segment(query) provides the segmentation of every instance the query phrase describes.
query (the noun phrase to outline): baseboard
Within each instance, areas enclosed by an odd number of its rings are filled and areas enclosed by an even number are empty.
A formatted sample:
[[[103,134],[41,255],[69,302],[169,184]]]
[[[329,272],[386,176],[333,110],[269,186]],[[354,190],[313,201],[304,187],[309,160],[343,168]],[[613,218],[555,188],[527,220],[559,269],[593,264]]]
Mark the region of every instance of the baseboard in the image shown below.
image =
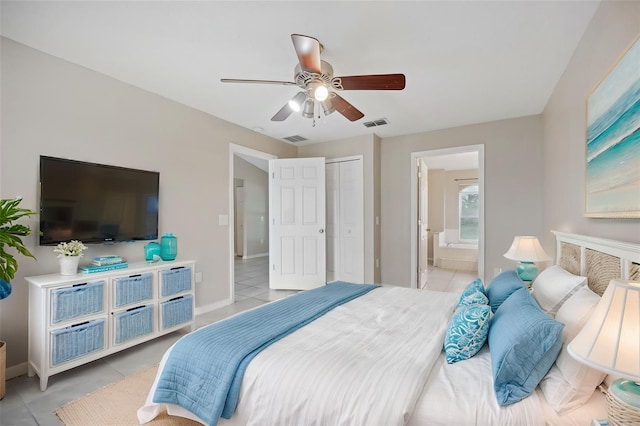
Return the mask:
[[[6,380],[7,380],[21,376],[27,374],[27,369],[28,365],[27,361],[22,363],[15,366],[7,367],[5,371],[6,376]]]
[[[268,251],[267,253],[256,254],[252,255],[243,256],[242,258],[245,260],[250,259],[261,257],[265,257],[269,255]]]
[[[218,302],[207,305],[198,307],[196,307],[194,312],[196,316],[204,314],[224,307],[232,304],[234,302],[229,298]]]

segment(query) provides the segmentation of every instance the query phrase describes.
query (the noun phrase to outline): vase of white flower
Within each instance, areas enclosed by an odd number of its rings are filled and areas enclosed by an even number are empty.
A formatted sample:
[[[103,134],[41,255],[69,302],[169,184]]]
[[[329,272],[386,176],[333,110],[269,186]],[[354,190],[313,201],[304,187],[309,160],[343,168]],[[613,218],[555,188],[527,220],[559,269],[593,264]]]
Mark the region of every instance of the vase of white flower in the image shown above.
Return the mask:
[[[58,254],[61,275],[76,275],[80,258],[83,256],[83,251],[88,248],[81,242],[73,239],[72,241],[59,243],[53,251]]]

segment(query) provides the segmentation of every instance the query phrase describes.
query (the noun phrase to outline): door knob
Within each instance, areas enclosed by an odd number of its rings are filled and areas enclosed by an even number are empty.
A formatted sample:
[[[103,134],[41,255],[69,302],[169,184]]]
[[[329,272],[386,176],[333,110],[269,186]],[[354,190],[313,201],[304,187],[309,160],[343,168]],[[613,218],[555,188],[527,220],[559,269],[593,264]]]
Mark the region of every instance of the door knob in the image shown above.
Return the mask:
[[[320,229],[319,232],[320,233],[322,233],[320,234],[324,233],[324,229]]]

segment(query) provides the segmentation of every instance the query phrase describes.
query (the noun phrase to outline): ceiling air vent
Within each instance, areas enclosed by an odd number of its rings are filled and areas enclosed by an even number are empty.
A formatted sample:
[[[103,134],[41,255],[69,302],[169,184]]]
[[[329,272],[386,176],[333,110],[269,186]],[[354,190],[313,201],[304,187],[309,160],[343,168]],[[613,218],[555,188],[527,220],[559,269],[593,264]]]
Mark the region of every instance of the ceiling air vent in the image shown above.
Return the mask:
[[[295,143],[304,141],[309,140],[299,135],[295,135],[291,136],[282,138],[292,143]]]
[[[375,121],[364,122],[363,125],[368,128],[373,127],[385,125],[389,124],[388,120],[385,118],[381,118],[383,119],[373,120]]]

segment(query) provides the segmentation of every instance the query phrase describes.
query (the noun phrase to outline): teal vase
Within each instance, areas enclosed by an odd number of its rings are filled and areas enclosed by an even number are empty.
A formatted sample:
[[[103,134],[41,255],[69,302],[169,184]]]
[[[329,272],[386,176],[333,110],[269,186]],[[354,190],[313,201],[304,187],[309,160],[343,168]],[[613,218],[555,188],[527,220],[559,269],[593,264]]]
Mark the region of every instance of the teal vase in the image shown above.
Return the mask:
[[[172,233],[167,233],[162,236],[160,246],[160,256],[164,261],[168,261],[175,260],[177,253],[177,239]]]
[[[160,256],[161,250],[161,245],[156,242],[151,242],[144,246],[145,254],[145,260],[148,262],[152,262],[157,261]]]
[[[0,279],[0,300],[7,298],[11,293],[12,291],[12,287],[10,283],[5,281],[2,279]]]

